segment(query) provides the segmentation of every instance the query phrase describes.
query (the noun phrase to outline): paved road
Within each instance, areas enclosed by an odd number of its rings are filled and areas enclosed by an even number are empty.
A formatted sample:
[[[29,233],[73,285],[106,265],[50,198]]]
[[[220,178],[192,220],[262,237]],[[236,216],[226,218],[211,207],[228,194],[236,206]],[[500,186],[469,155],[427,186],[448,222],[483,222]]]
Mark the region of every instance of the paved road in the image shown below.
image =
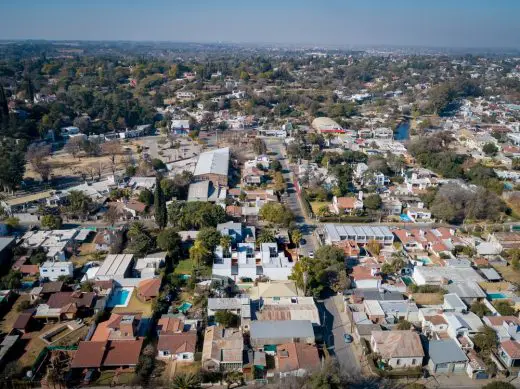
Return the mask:
[[[288,189],[287,188],[288,197],[282,197],[286,204],[291,210],[295,216],[296,221],[302,233],[305,243],[300,246],[300,255],[306,255],[310,252],[315,250],[318,246],[315,236],[313,235],[314,225],[307,223],[303,209],[293,184],[294,180],[293,174],[287,158],[285,158],[286,153],[283,141],[278,139],[265,139],[268,151],[276,152],[282,166],[284,179],[286,181]]]
[[[342,296],[334,296],[324,300],[325,315],[324,315],[326,331],[325,340],[330,354],[336,357],[341,367],[341,371],[352,376],[357,376],[361,374],[361,369],[359,361],[359,355],[354,351],[356,346],[352,343],[346,344],[343,337],[345,333],[351,333],[351,327],[347,315],[343,311],[343,307]]]

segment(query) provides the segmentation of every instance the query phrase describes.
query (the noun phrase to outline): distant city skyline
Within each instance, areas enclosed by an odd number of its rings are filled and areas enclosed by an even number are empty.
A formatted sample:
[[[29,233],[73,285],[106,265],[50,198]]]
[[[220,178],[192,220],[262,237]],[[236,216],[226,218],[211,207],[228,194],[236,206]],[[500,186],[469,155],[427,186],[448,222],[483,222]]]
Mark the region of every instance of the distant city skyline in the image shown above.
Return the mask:
[[[265,0],[261,2],[230,0],[213,1],[207,0],[150,0],[146,1],[128,0],[20,0],[0,3],[0,39],[97,40],[208,42],[302,44],[345,46],[363,46],[386,45],[390,46],[520,48],[520,0],[322,0]]]

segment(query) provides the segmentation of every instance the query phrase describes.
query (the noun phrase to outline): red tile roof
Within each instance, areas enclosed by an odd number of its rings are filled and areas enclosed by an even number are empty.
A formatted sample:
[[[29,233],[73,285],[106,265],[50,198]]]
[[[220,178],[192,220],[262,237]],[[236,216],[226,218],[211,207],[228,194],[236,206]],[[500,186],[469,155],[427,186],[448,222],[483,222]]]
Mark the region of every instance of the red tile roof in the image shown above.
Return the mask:
[[[133,366],[137,365],[141,351],[143,342],[142,338],[135,340],[131,340],[109,341],[105,357],[102,365],[108,367],[113,366]]]
[[[85,341],[81,341],[72,361],[71,366],[73,368],[101,368],[107,342]]]
[[[37,265],[22,265],[21,267],[20,265],[19,271],[23,274],[35,275],[39,273],[39,266]]]
[[[520,320],[518,317],[514,316],[486,316],[486,320],[489,321],[490,325],[493,326],[499,326],[503,325],[504,322],[513,323],[517,325],[520,325]]]
[[[157,328],[161,333],[166,334],[171,334],[176,333],[183,332],[184,324],[183,320],[178,318],[170,317],[163,317],[158,320]]]
[[[354,197],[341,197],[337,198],[337,205],[339,208],[348,209],[354,209],[357,199]]]
[[[138,284],[138,294],[144,297],[149,298],[153,298],[158,296],[159,295],[159,291],[161,284],[161,280],[158,278],[152,278],[150,279],[146,279],[142,281]]]
[[[276,356],[277,362],[277,369],[281,372],[289,372],[304,369],[308,371],[311,371],[320,367],[320,359],[316,346],[302,343],[285,343],[277,346]]]
[[[508,354],[510,358],[515,359],[520,359],[520,344],[517,342],[509,340],[508,340],[501,342],[501,346],[504,351]]]
[[[159,337],[157,349],[162,351],[165,350],[169,351],[170,354],[175,354],[187,352],[190,353],[194,353],[197,340],[197,336],[195,331],[188,332],[175,334],[160,334]]]

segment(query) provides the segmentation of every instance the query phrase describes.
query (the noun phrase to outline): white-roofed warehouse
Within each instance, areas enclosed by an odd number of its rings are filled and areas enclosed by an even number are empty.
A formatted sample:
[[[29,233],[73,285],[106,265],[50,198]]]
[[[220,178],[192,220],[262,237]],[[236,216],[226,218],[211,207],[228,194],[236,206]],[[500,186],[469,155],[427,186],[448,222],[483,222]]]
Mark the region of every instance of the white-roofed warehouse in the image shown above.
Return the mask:
[[[194,181],[200,181],[209,180],[216,186],[220,185],[223,186],[228,186],[228,177],[230,153],[229,147],[208,151],[200,154],[194,172]]]

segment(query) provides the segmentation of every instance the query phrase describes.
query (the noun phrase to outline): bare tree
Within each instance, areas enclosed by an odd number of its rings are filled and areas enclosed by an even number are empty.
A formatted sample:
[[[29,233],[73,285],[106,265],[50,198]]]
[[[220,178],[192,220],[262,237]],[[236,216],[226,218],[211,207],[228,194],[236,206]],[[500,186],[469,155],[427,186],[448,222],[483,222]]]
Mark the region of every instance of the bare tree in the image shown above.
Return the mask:
[[[101,160],[95,163],[96,172],[99,180],[100,178],[101,180],[102,175],[106,168],[106,166]]]
[[[69,139],[65,145],[64,150],[66,152],[70,154],[75,158],[77,157],[82,150],[83,146],[83,139],[79,137],[76,137]]]
[[[120,155],[123,151],[121,144],[118,141],[115,140],[104,143],[101,147],[103,154],[108,155],[110,159],[110,166],[111,170],[114,176],[117,169],[117,164],[116,159],[117,155]]]
[[[27,159],[31,165],[34,171],[40,175],[44,181],[48,180],[51,174],[52,169],[50,164],[47,162],[47,158],[52,154],[52,150],[50,145],[39,143],[41,144],[31,144],[28,148],[26,155]]]
[[[110,206],[105,214],[105,220],[110,223],[111,226],[115,226],[113,225],[118,221],[121,216],[121,213],[117,206]]]
[[[85,171],[93,182],[94,179],[96,174],[97,169],[95,165],[96,164],[90,164],[84,167]]]

